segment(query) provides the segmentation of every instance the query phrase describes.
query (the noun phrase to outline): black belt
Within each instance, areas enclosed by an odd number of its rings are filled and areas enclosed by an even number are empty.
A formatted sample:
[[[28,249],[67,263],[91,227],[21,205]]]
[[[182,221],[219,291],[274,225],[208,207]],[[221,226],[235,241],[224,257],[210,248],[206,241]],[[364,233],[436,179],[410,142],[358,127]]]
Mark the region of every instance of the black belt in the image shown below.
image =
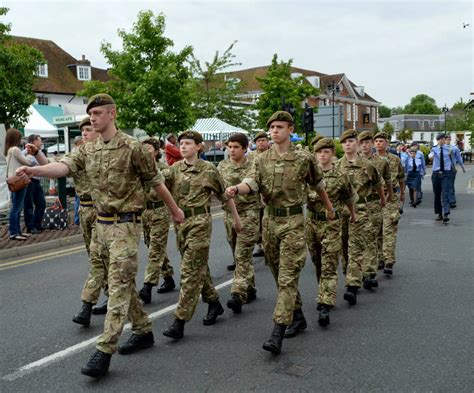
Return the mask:
[[[443,173],[447,171],[442,172],[444,171],[434,171],[431,173],[436,174],[445,174]]]
[[[325,212],[316,212],[309,209],[308,210],[308,218],[313,219],[317,221],[328,221],[328,219]],[[335,219],[339,219],[340,217],[339,212],[335,212]]]
[[[302,206],[298,206],[284,207],[280,208],[271,206],[266,206],[266,210],[269,215],[279,217],[285,217],[303,213],[303,211]]]
[[[92,197],[87,195],[88,196],[79,196],[80,201],[82,202],[93,201]]]
[[[372,194],[366,197],[365,198],[366,202],[376,201],[380,201],[380,196],[377,194]]]
[[[87,207],[93,207],[94,205],[94,201],[90,200],[91,201],[80,201],[80,206]]]
[[[164,207],[164,202],[162,201],[158,201],[160,202],[147,202],[146,204],[146,208],[149,209],[155,209],[159,208]]]
[[[199,206],[201,207],[187,208],[182,209],[186,219],[190,217],[202,214],[209,214],[210,212],[210,208],[207,206]]]
[[[97,218],[97,222],[103,224],[108,225],[112,225],[116,223],[129,223],[127,222],[140,223],[141,221],[140,214],[135,212],[125,212],[123,213],[115,213],[117,214],[109,213],[98,213]]]

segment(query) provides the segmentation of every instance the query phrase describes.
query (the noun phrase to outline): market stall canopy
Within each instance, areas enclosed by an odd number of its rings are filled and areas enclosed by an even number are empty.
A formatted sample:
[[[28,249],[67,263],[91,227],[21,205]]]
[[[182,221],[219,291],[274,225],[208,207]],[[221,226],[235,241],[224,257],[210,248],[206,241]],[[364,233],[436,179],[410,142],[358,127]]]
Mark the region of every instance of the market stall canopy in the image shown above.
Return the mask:
[[[32,105],[29,109],[30,116],[29,116],[27,124],[24,127],[24,133],[26,137],[32,134],[37,134],[44,138],[58,138],[58,128],[52,124],[53,117],[63,115],[63,110],[59,107],[48,106],[42,105]]]
[[[248,134],[248,132],[242,128],[233,126],[217,118],[203,118],[197,120],[195,124],[189,130],[197,131],[202,134],[204,141],[213,141],[217,140],[224,141],[228,139],[231,135],[238,132]]]

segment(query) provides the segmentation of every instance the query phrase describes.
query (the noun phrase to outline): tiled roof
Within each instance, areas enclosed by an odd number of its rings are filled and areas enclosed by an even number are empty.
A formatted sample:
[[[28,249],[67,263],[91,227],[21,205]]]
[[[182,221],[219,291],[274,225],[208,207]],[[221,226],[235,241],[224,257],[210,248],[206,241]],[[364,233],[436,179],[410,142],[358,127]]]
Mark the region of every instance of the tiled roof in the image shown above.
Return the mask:
[[[74,95],[79,91],[83,89],[83,82],[78,80],[75,67],[69,67],[77,64],[81,64],[82,61],[76,59],[53,42],[54,41],[32,38],[13,36],[11,37],[15,42],[24,44],[35,48],[42,52],[45,59],[48,65],[48,78],[39,77],[33,89],[35,92],[39,92],[55,94],[69,94]],[[91,67],[91,76],[92,80],[107,81],[109,78],[107,70]]]

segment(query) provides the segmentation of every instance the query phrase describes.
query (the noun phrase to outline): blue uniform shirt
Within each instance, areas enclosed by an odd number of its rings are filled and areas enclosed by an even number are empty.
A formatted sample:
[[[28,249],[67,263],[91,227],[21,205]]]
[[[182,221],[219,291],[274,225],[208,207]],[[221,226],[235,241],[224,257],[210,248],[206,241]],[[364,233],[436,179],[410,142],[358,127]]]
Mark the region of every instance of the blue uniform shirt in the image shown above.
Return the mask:
[[[454,167],[455,167],[457,163],[463,170],[465,170],[460,150],[457,146],[453,145],[448,145],[448,147],[451,160],[452,159]]]
[[[438,171],[440,171],[440,146],[438,145],[432,148],[429,156],[433,158],[433,172]],[[444,162],[444,170],[445,172],[450,171],[452,166],[453,166],[450,156],[449,151],[449,146],[447,145],[443,145],[442,147]]]
[[[420,159],[419,157],[415,157],[416,171],[417,172],[422,176],[426,175],[425,174],[425,169],[424,160]],[[408,156],[405,161],[405,165],[404,166],[406,175],[407,174],[413,171],[413,158],[410,156]]]

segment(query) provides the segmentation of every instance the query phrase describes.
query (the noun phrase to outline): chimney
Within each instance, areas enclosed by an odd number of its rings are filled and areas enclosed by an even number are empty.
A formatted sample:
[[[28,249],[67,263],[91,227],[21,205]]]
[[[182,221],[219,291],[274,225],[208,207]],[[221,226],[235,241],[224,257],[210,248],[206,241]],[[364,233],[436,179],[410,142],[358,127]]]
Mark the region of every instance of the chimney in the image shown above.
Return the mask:
[[[90,66],[90,61],[86,59],[85,55],[82,55],[82,56],[81,60],[78,60],[77,64],[79,65]]]

